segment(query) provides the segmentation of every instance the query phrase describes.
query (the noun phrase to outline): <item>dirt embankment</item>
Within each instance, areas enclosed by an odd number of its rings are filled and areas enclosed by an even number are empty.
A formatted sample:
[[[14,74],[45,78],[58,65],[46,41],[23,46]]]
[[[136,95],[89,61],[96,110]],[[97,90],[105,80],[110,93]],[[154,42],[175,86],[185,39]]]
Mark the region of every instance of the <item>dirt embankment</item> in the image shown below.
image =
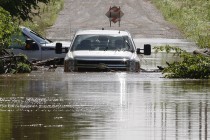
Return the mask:
[[[65,0],[64,9],[60,12],[56,22],[52,27],[47,30],[47,38],[54,40],[67,40],[71,39],[75,32],[80,29],[101,29],[102,27],[106,29],[115,29],[126,30],[130,31],[134,38],[168,38],[172,39],[183,38],[181,34],[175,26],[165,21],[163,17],[159,11],[154,7],[150,0],[115,0],[114,2],[111,0],[69,0]],[[121,25],[122,26],[118,27],[118,23],[115,24],[113,23],[111,28],[109,24],[109,19],[105,15],[108,10],[110,6],[115,6],[120,6],[124,14],[122,18]]]

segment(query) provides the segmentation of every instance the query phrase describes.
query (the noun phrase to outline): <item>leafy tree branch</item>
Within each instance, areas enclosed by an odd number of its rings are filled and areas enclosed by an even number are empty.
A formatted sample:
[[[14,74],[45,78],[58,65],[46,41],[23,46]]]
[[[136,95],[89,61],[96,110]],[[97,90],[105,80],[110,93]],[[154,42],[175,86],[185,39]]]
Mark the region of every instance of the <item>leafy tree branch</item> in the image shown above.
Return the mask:
[[[200,54],[195,55],[191,53],[185,51],[177,47],[173,47],[166,45],[167,46],[154,47],[156,53],[161,52],[159,51],[164,51],[167,53],[173,51],[175,55],[180,57],[179,61],[175,61],[171,63],[166,62],[167,66],[162,71],[166,78],[181,78],[200,79],[209,79],[210,77],[210,57],[207,57]]]
[[[41,2],[46,4],[50,2],[50,0],[0,0],[0,6],[4,9],[10,13],[13,18],[15,17],[19,19],[22,19],[24,21],[28,20],[32,20],[32,16],[40,14],[39,13],[39,8],[38,3]]]

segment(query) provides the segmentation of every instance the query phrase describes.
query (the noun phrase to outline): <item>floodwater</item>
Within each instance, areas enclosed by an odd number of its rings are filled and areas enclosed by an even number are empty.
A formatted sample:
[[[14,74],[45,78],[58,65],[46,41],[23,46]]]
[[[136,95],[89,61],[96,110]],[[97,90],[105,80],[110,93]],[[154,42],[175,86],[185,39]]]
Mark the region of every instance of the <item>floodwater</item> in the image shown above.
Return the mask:
[[[165,79],[160,72],[146,72],[134,73],[118,72],[64,73],[63,68],[59,68],[54,71],[35,71],[29,74],[8,75],[0,76],[0,140],[39,140],[43,139],[48,140],[112,140],[183,140],[205,140],[210,139],[209,125],[210,117],[210,80],[178,79]],[[163,63],[165,59],[172,59],[170,55],[153,53],[153,55],[142,59],[142,68],[147,69],[153,68]]]

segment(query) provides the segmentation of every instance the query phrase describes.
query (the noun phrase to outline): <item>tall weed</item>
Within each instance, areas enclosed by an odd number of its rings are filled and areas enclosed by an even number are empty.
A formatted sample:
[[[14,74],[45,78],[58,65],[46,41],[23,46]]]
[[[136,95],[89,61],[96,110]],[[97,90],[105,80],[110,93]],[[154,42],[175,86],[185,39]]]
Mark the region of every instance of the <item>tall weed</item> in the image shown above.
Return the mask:
[[[161,10],[165,18],[171,22],[177,25],[187,38],[194,40],[197,44],[199,46],[202,48],[210,48],[210,1],[208,0],[152,0],[155,5]]]

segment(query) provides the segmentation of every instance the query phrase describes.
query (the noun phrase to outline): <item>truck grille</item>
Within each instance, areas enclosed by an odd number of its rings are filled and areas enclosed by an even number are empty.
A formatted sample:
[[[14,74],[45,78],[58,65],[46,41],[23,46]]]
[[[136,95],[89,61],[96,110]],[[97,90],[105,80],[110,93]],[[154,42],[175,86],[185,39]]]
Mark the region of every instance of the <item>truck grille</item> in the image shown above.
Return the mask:
[[[128,60],[125,61],[121,60],[76,60],[75,64],[77,69],[79,70],[77,71],[102,71],[117,70],[126,71],[128,67]]]

